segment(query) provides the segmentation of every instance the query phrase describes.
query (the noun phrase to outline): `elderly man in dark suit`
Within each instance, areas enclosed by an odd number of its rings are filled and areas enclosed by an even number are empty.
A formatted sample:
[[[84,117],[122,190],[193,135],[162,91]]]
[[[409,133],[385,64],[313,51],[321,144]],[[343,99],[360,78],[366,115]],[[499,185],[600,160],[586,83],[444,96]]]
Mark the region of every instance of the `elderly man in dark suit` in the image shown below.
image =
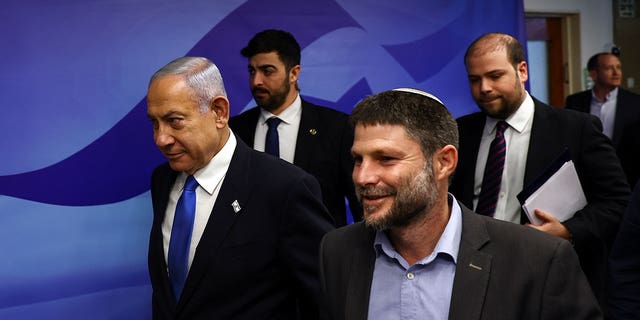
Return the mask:
[[[355,125],[355,137],[352,151],[355,161],[353,178],[364,209],[364,222],[340,228],[327,234],[321,243],[320,270],[328,320],[371,319],[602,319],[600,311],[569,242],[530,228],[474,214],[447,192],[450,178],[456,168],[458,157],[457,148],[458,136],[455,120],[438,99],[428,93],[412,89],[398,89],[370,96],[357,105],[351,115]]]
[[[155,143],[169,162],[155,169],[150,182],[154,216],[149,242],[149,271],[153,290],[152,303],[153,319],[314,319],[318,314],[317,301],[319,295],[317,254],[321,237],[332,228],[331,218],[322,203],[319,185],[311,175],[284,161],[253,150],[237,139],[228,127],[229,105],[218,67],[205,58],[185,57],[173,61],[155,73],[150,82],[148,92],[148,116],[153,125]]]
[[[571,242],[580,259],[581,265],[601,306],[605,307],[606,268],[608,255],[630,192],[618,159],[609,141],[593,123],[599,121],[590,115],[569,110],[552,108],[532,98],[525,89],[524,83],[528,80],[528,71],[522,47],[516,39],[507,34],[491,33],[482,36],[472,43],[466,51],[465,62],[472,96],[482,111],[459,118],[457,122],[460,134],[460,163],[450,190],[461,202],[478,212],[502,220],[526,224],[530,222],[524,213],[516,196],[539,176],[561,155],[567,151],[574,164],[588,204],[576,212],[563,212],[574,216],[563,222],[554,217],[562,212],[546,212],[536,209],[535,214],[542,221],[541,225],[528,225],[534,228]],[[496,152],[491,152],[493,141],[502,138],[507,146],[503,150],[501,167],[495,165],[494,161]],[[565,190],[556,190],[559,194]]]
[[[638,171],[638,162],[640,158],[640,141],[636,138],[640,129],[640,95],[634,93],[621,88],[622,74],[621,62],[617,56],[611,53],[604,52],[596,54],[590,58],[587,64],[589,75],[593,80],[594,84],[593,89],[584,91],[566,97],[565,107],[583,112],[590,113],[600,118],[603,124],[603,131],[611,140],[620,158],[622,166],[628,178],[629,183],[633,187],[639,178]]]
[[[297,82],[300,72],[300,46],[290,33],[280,30],[265,30],[255,35],[241,52],[249,60],[250,89],[258,106],[232,118],[229,125],[243,141],[257,150],[274,154],[303,169],[317,178],[320,184],[324,203],[334,218],[336,227],[347,224],[346,196],[354,222],[360,220],[362,209],[355,196],[353,184],[350,177],[353,164],[349,151],[353,138],[353,129],[348,123],[346,114],[329,108],[317,106],[301,99]],[[275,139],[275,145],[267,143],[270,138]]]

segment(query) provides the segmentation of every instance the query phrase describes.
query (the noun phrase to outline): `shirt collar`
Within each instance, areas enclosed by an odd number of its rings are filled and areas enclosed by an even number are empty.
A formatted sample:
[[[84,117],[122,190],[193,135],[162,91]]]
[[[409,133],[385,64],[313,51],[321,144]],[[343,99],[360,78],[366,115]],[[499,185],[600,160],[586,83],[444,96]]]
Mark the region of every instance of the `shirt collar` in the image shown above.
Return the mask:
[[[604,103],[604,102],[613,100],[617,99],[618,92],[618,87],[616,87],[606,95],[606,101],[600,101],[595,94],[595,93],[592,88],[591,92],[592,96],[592,100],[596,101],[600,103]]]
[[[229,137],[222,149],[211,159],[208,164],[194,173],[194,177],[198,183],[207,193],[212,194],[217,186],[223,179],[226,174],[236,147],[237,143],[234,133],[229,128],[230,132]],[[183,172],[178,178],[183,185],[186,180],[187,174]]]
[[[451,207],[451,213],[445,229],[437,243],[432,253],[416,263],[426,265],[433,261],[437,256],[441,254],[450,256],[453,262],[457,263],[462,227],[462,211],[457,201],[453,195],[449,193],[448,200]],[[377,231],[374,241],[374,249],[378,255],[383,254],[389,257],[401,261],[405,261],[393,247],[385,231]]]
[[[517,110],[505,120],[510,127],[515,130],[519,133],[521,133],[525,130],[526,126],[533,117],[534,111],[534,104],[533,100],[526,90],[525,92],[526,96],[524,100]],[[497,123],[501,120],[486,116],[485,135],[494,135]]]
[[[299,93],[293,103],[281,112],[277,117],[285,123],[288,124],[295,122],[295,119],[299,118],[299,114],[301,113],[301,99]],[[259,123],[266,125],[266,120],[272,117],[277,116],[263,108],[260,108],[261,111],[260,116]]]

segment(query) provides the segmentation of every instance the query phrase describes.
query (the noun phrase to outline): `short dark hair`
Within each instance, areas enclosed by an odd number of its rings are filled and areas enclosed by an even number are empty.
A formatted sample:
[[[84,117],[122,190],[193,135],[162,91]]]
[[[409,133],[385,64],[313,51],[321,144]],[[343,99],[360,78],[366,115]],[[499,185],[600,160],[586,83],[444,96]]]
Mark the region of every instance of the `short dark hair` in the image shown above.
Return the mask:
[[[611,55],[616,56],[612,53],[608,52],[600,52],[590,57],[587,63],[587,70],[590,71],[596,70],[598,68],[599,58],[600,56]]]
[[[356,105],[350,116],[350,121],[353,126],[360,125],[366,126],[379,124],[402,125],[410,137],[420,144],[422,151],[426,158],[430,158],[435,151],[447,145],[452,145],[458,149],[458,131],[455,119],[442,103],[429,93],[413,89],[397,89],[368,96]]]
[[[241,51],[242,56],[249,58],[257,54],[262,53],[276,52],[288,71],[295,66],[300,64],[301,51],[300,46],[292,34],[283,30],[269,29],[257,33]]]
[[[526,60],[524,50],[520,42],[512,36],[504,33],[488,33],[479,37],[470,44],[465,53],[464,60],[466,66],[467,59],[471,54],[491,52],[502,48],[506,48],[506,53],[509,60],[513,67],[517,69],[517,65],[521,62]],[[495,40],[493,46],[486,46],[485,40]]]

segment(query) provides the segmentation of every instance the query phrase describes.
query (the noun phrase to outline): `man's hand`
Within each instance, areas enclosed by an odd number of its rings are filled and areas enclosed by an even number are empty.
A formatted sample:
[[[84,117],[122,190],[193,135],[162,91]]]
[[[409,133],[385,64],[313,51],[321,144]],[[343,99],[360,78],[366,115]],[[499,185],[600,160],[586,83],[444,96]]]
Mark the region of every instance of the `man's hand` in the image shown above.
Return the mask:
[[[537,217],[542,221],[542,225],[538,226],[531,224],[526,224],[533,228],[564,239],[569,240],[569,236],[570,234],[566,227],[558,220],[553,216],[538,209],[535,209],[534,212]]]

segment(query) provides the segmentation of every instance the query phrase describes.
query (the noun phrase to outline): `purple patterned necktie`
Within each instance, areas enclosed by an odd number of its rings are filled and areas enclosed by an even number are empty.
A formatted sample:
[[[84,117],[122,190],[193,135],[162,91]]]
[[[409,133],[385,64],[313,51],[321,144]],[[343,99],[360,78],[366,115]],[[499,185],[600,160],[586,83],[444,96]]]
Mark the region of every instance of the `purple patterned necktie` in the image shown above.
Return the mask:
[[[495,212],[501,187],[502,176],[503,172],[506,153],[506,142],[504,137],[504,133],[508,125],[505,121],[499,121],[496,126],[496,134],[494,139],[491,143],[482,182],[481,190],[476,210],[477,213],[493,217]]]

